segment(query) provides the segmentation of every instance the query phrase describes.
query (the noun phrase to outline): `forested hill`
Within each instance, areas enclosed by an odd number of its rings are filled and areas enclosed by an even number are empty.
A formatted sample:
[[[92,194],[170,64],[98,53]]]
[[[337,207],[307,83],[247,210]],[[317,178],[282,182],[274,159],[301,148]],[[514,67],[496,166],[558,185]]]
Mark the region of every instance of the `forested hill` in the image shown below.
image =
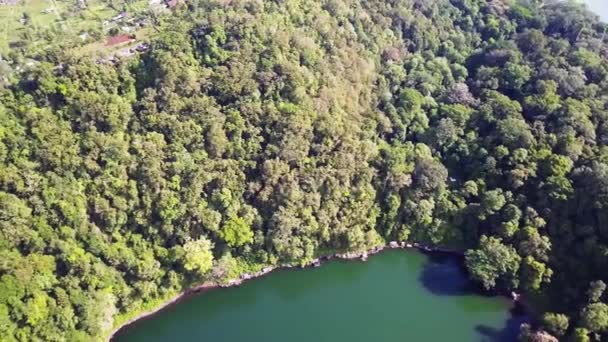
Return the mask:
[[[114,326],[191,285],[207,280],[225,281],[266,264],[303,263],[328,250],[365,249],[394,239],[468,248],[466,260],[471,276],[486,287],[522,292],[538,313],[538,322],[522,329],[522,337],[586,341],[608,338],[608,295],[603,295],[608,274],[608,38],[606,26],[580,6],[565,2],[486,0],[344,0],[211,1],[189,1],[162,25],[148,52],[114,64],[104,64],[58,51],[32,57],[42,62],[4,79],[0,92],[0,335],[3,341],[88,341],[105,339]],[[18,63],[23,57],[15,50],[9,63]]]

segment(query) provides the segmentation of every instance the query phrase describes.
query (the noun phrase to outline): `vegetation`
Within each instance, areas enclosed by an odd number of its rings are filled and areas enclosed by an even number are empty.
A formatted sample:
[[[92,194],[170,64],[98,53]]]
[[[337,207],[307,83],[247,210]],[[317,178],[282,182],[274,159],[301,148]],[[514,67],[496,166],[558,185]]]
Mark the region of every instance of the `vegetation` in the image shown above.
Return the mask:
[[[522,328],[522,338],[532,340],[554,336],[581,341],[608,338],[608,299],[604,294],[608,263],[608,68],[606,27],[579,5],[563,2],[480,0],[355,0],[209,1],[193,1],[159,24],[158,33],[147,53],[112,64],[97,62],[62,49],[16,51],[0,65],[6,71],[0,81],[0,334],[4,341],[87,341],[103,339],[126,315],[144,310],[191,284],[211,279],[224,282],[242,271],[270,264],[306,262],[323,250],[355,250],[377,245],[379,240],[405,240],[466,247],[469,274],[488,288],[516,290],[545,303],[537,324]],[[34,67],[16,67],[29,58],[38,62]]]

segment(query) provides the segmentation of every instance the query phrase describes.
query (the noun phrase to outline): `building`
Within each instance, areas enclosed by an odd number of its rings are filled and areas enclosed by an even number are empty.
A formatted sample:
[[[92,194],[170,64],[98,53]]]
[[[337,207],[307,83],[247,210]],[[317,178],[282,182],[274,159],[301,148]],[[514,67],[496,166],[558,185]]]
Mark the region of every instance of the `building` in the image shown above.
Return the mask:
[[[106,42],[106,46],[114,46],[123,44],[131,42],[135,40],[137,38],[133,35],[119,35],[117,36],[113,36],[108,38]]]

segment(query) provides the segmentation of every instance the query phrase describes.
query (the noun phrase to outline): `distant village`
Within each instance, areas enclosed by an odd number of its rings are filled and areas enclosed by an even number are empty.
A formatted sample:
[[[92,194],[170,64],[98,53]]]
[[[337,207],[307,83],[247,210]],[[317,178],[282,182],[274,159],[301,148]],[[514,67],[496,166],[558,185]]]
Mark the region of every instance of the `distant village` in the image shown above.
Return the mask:
[[[99,62],[111,62],[115,61],[120,57],[128,57],[148,50],[150,46],[147,42],[142,41],[138,42],[138,37],[135,33],[143,28],[153,25],[151,19],[140,13],[129,13],[125,11],[119,13],[113,17],[102,22],[102,30],[106,36],[103,40],[103,46],[111,50],[107,55],[98,59]],[[154,12],[160,14],[168,11],[179,5],[182,0],[148,0],[148,8]],[[92,37],[90,32],[80,32],[78,36],[81,42],[94,43],[97,39]],[[0,6],[19,6],[23,4],[20,0],[0,0]],[[78,10],[85,10],[89,5],[86,0],[77,0],[75,5]],[[55,13],[56,7],[50,7],[41,11],[44,14]],[[24,13],[20,19],[21,24],[26,25],[29,15]]]
[[[148,50],[150,46],[148,42],[141,42],[137,44],[132,44],[137,42],[137,35],[129,33],[150,25],[151,25],[148,18],[134,17],[130,17],[128,12],[122,12],[109,20],[104,22],[104,27],[108,27],[112,26],[119,29],[122,33],[109,36],[106,40],[105,47],[117,47],[124,46],[126,47],[118,50],[106,57],[98,59],[99,62],[115,62],[120,57],[128,57]],[[160,12],[174,8],[180,3],[180,0],[150,0],[148,2],[150,9],[156,12]]]

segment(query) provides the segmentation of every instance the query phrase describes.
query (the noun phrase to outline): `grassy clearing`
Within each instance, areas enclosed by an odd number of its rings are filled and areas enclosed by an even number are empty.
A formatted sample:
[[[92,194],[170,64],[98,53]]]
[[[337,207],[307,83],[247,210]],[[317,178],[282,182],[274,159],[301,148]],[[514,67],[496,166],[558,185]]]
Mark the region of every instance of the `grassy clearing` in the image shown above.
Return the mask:
[[[136,31],[128,33],[135,35],[136,40],[127,44],[123,44],[112,46],[106,46],[106,39],[87,44],[80,47],[74,49],[74,53],[79,56],[91,55],[95,55],[104,56],[115,53],[121,50],[130,48],[135,46],[139,44],[144,41],[149,40],[154,31],[151,27],[145,27]]]
[[[0,53],[7,53],[12,43],[21,41],[29,45],[49,44],[38,36],[50,33],[56,38],[51,41],[68,39],[79,40],[78,35],[84,32],[93,33],[104,38],[112,28],[120,28],[123,23],[108,23],[110,19],[122,12],[126,12],[132,17],[148,11],[148,0],[142,0],[129,3],[125,2],[110,5],[100,0],[86,0],[86,8],[79,8],[76,0],[18,0],[17,5],[0,5]],[[21,21],[25,14],[27,21]]]

